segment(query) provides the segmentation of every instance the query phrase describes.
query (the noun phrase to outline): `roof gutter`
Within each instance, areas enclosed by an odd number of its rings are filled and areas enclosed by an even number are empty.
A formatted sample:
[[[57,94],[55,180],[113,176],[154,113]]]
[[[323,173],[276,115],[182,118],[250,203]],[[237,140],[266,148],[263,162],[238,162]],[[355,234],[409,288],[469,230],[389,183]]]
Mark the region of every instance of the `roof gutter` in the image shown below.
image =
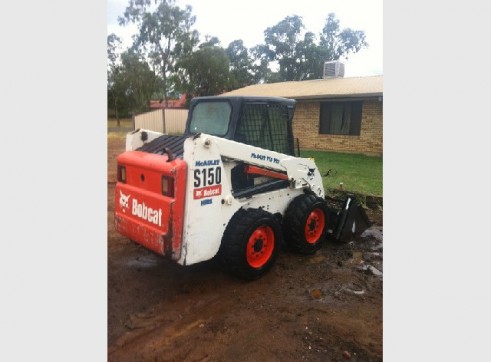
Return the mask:
[[[334,100],[365,100],[371,98],[378,99],[379,97],[383,97],[383,92],[378,92],[376,93],[355,94],[349,95],[345,94],[337,95],[318,95],[296,96],[283,96],[286,98],[292,98],[298,100],[309,100],[316,101],[325,99]]]

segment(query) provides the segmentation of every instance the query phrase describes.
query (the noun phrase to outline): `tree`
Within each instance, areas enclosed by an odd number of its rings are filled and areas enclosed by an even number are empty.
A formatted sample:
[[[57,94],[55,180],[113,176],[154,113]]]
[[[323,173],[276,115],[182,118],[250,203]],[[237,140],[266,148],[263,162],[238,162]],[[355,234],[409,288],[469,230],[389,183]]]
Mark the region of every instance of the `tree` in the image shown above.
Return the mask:
[[[363,31],[355,30],[348,28],[340,30],[339,23],[334,13],[329,13],[324,27],[320,35],[320,40],[316,43],[316,36],[311,32],[307,32],[302,36],[304,26],[301,17],[296,15],[288,16],[280,22],[264,31],[265,43],[255,48],[256,60],[264,66],[265,60],[269,62],[269,68],[273,62],[278,64],[278,71],[268,73],[263,70],[263,75],[269,81],[286,81],[322,78],[324,61],[337,60],[343,58],[347,59],[349,54],[357,52],[368,45],[365,40],[365,35]]]
[[[339,22],[334,13],[329,13],[320,37],[320,47],[326,50],[326,52],[332,58],[326,60],[337,60],[343,57],[348,58],[347,55],[351,53],[355,53],[367,46],[365,35],[363,31],[349,29],[348,27],[340,31]]]
[[[288,16],[277,24],[275,26],[267,28],[264,33],[265,37],[265,43],[266,47],[264,48],[265,54],[269,59],[271,61],[276,61],[280,67],[278,72],[281,80],[296,80],[298,77],[298,66],[300,54],[297,51],[297,45],[300,40],[300,34],[304,26],[301,17],[296,15]]]
[[[120,25],[125,25],[129,23],[135,23],[138,27],[138,32],[134,39],[134,43],[133,48],[142,51],[150,60],[162,79],[161,85],[165,102],[167,104],[169,89],[168,77],[175,71],[176,62],[181,58],[186,56],[192,52],[193,48],[198,42],[198,32],[190,30],[195,21],[195,16],[191,15],[192,8],[188,6],[183,10],[174,5],[176,0],[155,0],[156,9],[152,9],[152,0],[130,0],[123,16],[119,18]]]
[[[175,78],[176,86],[184,92],[196,96],[207,96],[220,94],[227,88],[229,79],[229,59],[226,52],[222,47],[218,46],[219,42],[217,38],[212,39],[200,45],[199,49],[183,58],[178,64],[178,73]]]
[[[144,60],[142,55],[130,50],[121,54],[121,64],[117,66],[116,70],[113,77],[113,87],[120,98],[120,104],[127,113],[130,112],[134,114],[148,110],[148,101],[159,88],[160,79],[155,74],[146,61]]]
[[[256,78],[257,72],[253,63],[253,59],[248,50],[243,44],[243,40],[235,40],[229,44],[226,50],[230,64],[229,75],[228,90],[232,90],[253,84],[260,80]]]
[[[254,76],[256,83],[273,83],[277,81],[276,79],[278,79],[277,72],[273,72],[270,68],[270,60],[268,47],[265,45],[257,45],[251,48],[251,53],[253,57],[254,61],[253,62]]]
[[[311,32],[307,32],[304,37],[304,39],[297,44],[296,49],[299,56],[298,69],[296,73],[297,80],[317,79],[322,77],[323,65],[326,60],[326,54],[323,53],[321,48],[315,42],[315,35]],[[319,75],[318,69],[322,73]]]
[[[107,37],[107,47],[108,63],[107,76],[108,104],[108,108],[114,107],[117,122],[117,126],[120,127],[120,121],[119,114],[120,104],[124,96],[124,92],[120,89],[118,89],[118,85],[116,81],[119,71],[118,61],[119,57],[119,51],[121,47],[121,39],[113,33]]]

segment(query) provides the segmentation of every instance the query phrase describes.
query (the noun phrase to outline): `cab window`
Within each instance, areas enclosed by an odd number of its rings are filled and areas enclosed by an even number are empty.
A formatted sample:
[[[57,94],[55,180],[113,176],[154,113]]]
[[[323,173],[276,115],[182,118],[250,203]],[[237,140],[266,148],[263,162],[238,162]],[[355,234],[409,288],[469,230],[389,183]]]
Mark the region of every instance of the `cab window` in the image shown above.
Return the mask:
[[[227,133],[231,115],[231,105],[227,102],[213,101],[215,102],[203,102],[199,103],[194,107],[190,124],[190,133],[204,133],[219,136],[223,136]]]

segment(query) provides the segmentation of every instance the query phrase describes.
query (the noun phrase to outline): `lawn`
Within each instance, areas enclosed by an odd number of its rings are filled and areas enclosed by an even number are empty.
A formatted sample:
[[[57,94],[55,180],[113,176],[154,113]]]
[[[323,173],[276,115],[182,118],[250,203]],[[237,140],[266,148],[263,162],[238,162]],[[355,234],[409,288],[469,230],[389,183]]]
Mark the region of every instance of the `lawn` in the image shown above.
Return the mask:
[[[326,192],[331,189],[338,189],[342,181],[344,190],[365,195],[379,196],[383,196],[383,162],[382,157],[330,152],[306,150],[301,150],[301,157],[314,158],[317,165],[322,175],[331,170],[328,176],[323,178],[323,182]]]

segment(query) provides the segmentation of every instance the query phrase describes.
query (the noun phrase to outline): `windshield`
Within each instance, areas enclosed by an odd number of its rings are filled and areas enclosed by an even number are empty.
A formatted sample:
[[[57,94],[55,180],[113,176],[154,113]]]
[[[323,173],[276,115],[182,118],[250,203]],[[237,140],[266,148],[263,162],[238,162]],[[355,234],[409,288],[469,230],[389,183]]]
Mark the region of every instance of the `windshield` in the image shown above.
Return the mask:
[[[192,117],[190,124],[190,133],[205,133],[218,136],[223,136],[227,133],[231,114],[231,107],[229,103],[225,101],[216,101],[212,102],[203,102],[199,103],[193,108]]]

